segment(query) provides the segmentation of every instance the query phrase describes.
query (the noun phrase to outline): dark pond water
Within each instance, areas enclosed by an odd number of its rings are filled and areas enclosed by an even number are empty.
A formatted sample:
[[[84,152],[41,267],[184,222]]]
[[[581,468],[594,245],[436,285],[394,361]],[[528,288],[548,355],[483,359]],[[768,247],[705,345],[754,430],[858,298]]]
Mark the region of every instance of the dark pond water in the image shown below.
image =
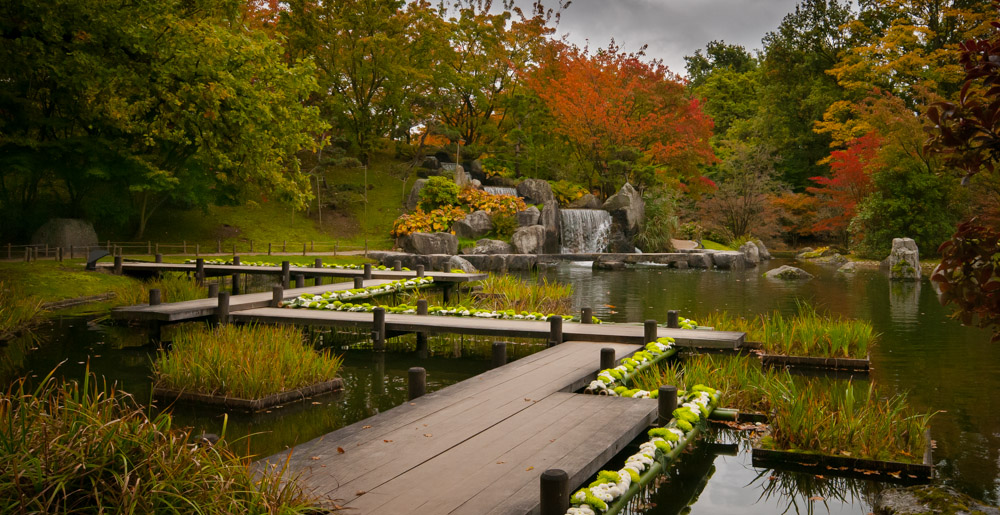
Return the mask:
[[[778,309],[791,315],[800,301],[807,301],[822,309],[870,321],[882,335],[881,344],[872,351],[873,380],[910,394],[911,403],[923,410],[941,411],[932,421],[936,465],[943,480],[962,491],[995,504],[1000,497],[1000,415],[994,411],[994,393],[1000,392],[1000,347],[990,345],[988,332],[962,327],[948,317],[930,284],[891,284],[880,272],[864,271],[848,276],[817,266],[800,265],[818,276],[809,282],[790,283],[762,278],[763,270],[790,262],[776,259],[764,268],[737,272],[673,270],[655,267],[596,272],[587,267],[568,264],[543,269],[538,275],[574,284],[574,309],[590,305],[604,321],[637,322],[651,318],[663,321],[669,308],[695,319],[716,309],[745,315]],[[775,513],[869,513],[872,494],[879,486],[863,481],[849,481],[754,468],[746,448],[726,435],[688,456],[659,489],[652,489],[637,512],[662,514]],[[431,391],[487,370],[487,360],[464,358],[419,358],[411,354],[387,353],[379,357],[361,350],[345,353],[345,393],[322,396],[255,416],[229,416],[228,437],[250,436],[249,452],[260,456],[276,452],[405,402],[407,368],[425,366]],[[64,359],[58,373],[65,377],[81,378],[89,359],[90,369],[146,403],[150,394],[150,364],[155,355],[145,344],[147,336],[134,328],[110,326],[90,316],[56,316],[33,336],[0,347],[0,379],[45,374]],[[222,428],[220,413],[177,406],[172,411],[178,424],[217,434]]]

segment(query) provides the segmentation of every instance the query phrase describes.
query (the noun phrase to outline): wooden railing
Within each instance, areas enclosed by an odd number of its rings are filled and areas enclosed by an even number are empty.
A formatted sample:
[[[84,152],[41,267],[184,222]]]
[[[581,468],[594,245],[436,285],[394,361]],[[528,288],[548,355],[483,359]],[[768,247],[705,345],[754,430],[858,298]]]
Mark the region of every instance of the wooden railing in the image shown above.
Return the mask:
[[[179,243],[105,241],[94,245],[84,246],[56,247],[44,244],[16,245],[9,243],[0,248],[0,256],[9,260],[20,260],[29,261],[39,259],[63,259],[86,258],[92,249],[103,249],[113,255],[188,255],[265,254],[269,255],[310,254],[337,255],[341,253],[355,253],[362,250],[367,257],[368,250],[376,248],[391,248],[394,241],[390,239],[364,240],[364,245],[346,244],[336,241],[318,241],[298,242],[291,241],[271,242],[257,242],[250,240],[223,244],[222,240],[217,240],[215,245],[206,246],[199,243],[183,241]]]

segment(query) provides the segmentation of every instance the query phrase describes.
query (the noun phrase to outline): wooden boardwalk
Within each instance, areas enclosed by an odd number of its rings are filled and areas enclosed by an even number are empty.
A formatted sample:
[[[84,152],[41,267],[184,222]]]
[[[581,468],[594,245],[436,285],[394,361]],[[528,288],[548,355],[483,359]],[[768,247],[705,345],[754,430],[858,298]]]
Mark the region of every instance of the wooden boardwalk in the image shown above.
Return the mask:
[[[551,330],[550,322],[539,321],[487,319],[474,317],[426,316],[387,313],[385,317],[386,331],[399,333],[406,332],[443,333],[543,339],[549,337]],[[372,327],[373,313],[263,307],[234,312],[231,317],[233,321],[320,326],[339,326]],[[577,340],[597,342],[613,342],[637,344],[646,344],[643,325],[564,323],[563,328],[563,341]],[[659,328],[656,336],[674,338],[678,346],[734,349],[742,345],[746,334],[739,332]]]
[[[124,274],[151,275],[166,272],[187,272],[194,273],[197,269],[196,264],[176,263],[124,262],[121,266]],[[237,274],[282,275],[282,266],[220,265],[204,264],[205,276],[225,276]],[[351,278],[364,276],[364,270],[308,267],[290,267],[291,277],[301,274],[309,278]],[[434,278],[435,282],[446,283],[457,283],[481,280],[488,276],[483,273],[457,273],[428,271],[423,275]],[[371,279],[399,280],[415,277],[416,271],[372,270]],[[114,269],[113,263],[98,263],[97,268]]]
[[[300,483],[310,492],[356,510],[360,514],[520,514],[538,512],[539,476],[545,469],[558,468],[567,471],[571,488],[581,484],[652,423],[657,415],[657,401],[572,394],[596,376],[602,347],[614,347],[619,359],[641,348],[637,345],[566,342],[451,386],[297,446],[258,462],[258,466],[283,467],[287,459],[289,475],[300,475]]]

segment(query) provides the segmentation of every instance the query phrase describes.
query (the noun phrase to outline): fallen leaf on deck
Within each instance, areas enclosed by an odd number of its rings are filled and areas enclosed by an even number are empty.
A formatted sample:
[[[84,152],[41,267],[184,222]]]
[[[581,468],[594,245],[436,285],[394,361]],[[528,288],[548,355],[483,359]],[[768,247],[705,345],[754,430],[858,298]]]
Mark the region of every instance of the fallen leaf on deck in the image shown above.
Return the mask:
[[[428,433],[425,433],[424,436],[427,437],[432,437],[432,434]]]
[[[313,460],[317,460],[322,459],[318,456],[313,456],[309,459]]]
[[[384,441],[384,443],[389,443],[393,442],[393,440],[389,440],[387,439],[382,441]]]
[[[524,470],[528,471],[533,470],[534,468],[533,466],[530,466]]]
[[[338,453],[341,454],[345,453],[346,452],[342,447],[338,447],[337,450]]]
[[[359,496],[366,494],[366,491],[362,490],[358,490],[357,492],[356,490],[356,495]]]
[[[373,426],[370,425],[366,425],[361,428],[363,429],[369,429]]]

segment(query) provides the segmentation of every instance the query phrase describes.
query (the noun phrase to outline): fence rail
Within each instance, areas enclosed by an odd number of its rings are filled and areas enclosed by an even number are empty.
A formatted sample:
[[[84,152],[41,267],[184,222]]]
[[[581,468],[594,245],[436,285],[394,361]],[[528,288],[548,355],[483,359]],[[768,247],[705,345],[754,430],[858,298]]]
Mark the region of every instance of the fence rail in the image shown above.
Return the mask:
[[[283,255],[296,254],[307,255],[312,253],[333,254],[362,251],[367,256],[369,249],[390,248],[395,242],[391,239],[365,240],[364,245],[355,245],[345,244],[338,241],[318,241],[298,242],[291,241],[271,242],[256,242],[252,240],[224,244],[221,239],[212,245],[184,241],[177,243],[107,241],[93,245],[83,246],[56,247],[45,244],[16,245],[9,243],[0,248],[0,255],[9,260],[17,260],[30,261],[40,259],[53,259],[61,261],[65,258],[73,259],[79,257],[86,258],[92,249],[103,249],[113,255],[191,255],[198,256],[203,255],[272,254]]]

